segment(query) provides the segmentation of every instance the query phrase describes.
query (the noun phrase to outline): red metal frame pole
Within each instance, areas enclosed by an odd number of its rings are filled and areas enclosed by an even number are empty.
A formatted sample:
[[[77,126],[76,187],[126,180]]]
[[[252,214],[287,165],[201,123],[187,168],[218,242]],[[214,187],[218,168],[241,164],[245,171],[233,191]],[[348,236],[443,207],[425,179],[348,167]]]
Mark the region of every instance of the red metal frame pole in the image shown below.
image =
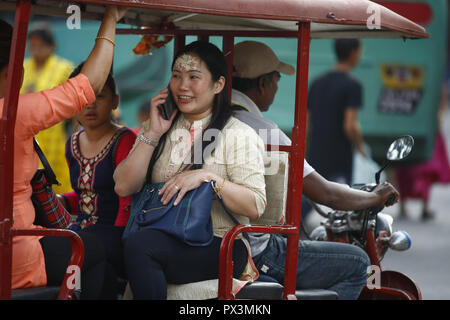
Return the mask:
[[[303,175],[303,164],[305,149],[306,127],[307,101],[309,60],[310,38],[310,22],[299,22],[297,57],[296,87],[295,106],[295,113],[294,126],[292,132],[292,145],[289,162],[294,165],[289,165],[289,182],[287,200],[287,209],[286,224],[298,227],[297,233],[293,235],[289,235],[287,239],[287,245],[284,286],[283,299],[287,299],[289,295],[295,294],[297,267],[299,234],[301,219],[301,206]]]
[[[231,35],[224,35],[223,38],[222,51],[224,54],[226,58],[228,66],[228,83],[227,85],[228,95],[231,103],[232,82],[233,64],[234,42],[234,37]]]
[[[176,35],[174,39],[174,57],[175,57],[179,50],[185,46],[186,44],[186,36],[184,35]]]
[[[199,41],[204,41],[209,42],[209,35],[198,35],[197,38]]]
[[[286,31],[282,30],[278,31],[268,31],[266,30],[262,31],[240,30],[220,30],[216,29],[206,30],[207,29],[202,30],[164,29],[146,29],[124,28],[118,28],[116,31],[117,34],[152,35],[171,35],[176,36],[180,35],[189,36],[197,36],[199,40],[204,40],[208,37],[215,36],[221,37],[225,36],[244,37],[251,37],[274,38],[297,38],[297,31]]]
[[[9,299],[11,292],[12,245],[11,240],[11,229],[13,222],[12,211],[13,213],[13,176],[14,168],[13,164],[14,146],[14,131],[19,93],[21,83],[23,68],[23,62],[26,45],[26,38],[28,26],[31,3],[29,0],[18,0],[15,13],[13,34],[11,47],[5,98],[4,102],[3,111],[0,122],[0,227],[0,299]]]
[[[69,261],[68,266],[76,266],[80,272],[82,267],[84,259],[84,245],[82,240],[78,234],[73,231],[65,229],[53,229],[38,228],[34,229],[12,229],[12,236],[42,236],[65,237],[70,241],[72,252],[72,254]],[[73,276],[67,272],[66,272],[59,291],[58,296],[58,300],[71,300],[73,292],[76,287],[69,286],[70,278]]]
[[[225,300],[235,299],[232,290],[233,267],[232,254],[234,241],[238,234],[244,232],[271,233],[284,234],[288,235],[297,233],[298,231],[296,227],[273,225],[244,225],[240,224],[235,226],[226,233],[222,240],[220,249],[219,266],[218,299]]]
[[[380,258],[377,249],[376,241],[374,231],[373,229],[369,229],[368,231],[367,229],[366,242],[366,252],[367,252],[371,262],[371,265],[375,265],[379,267],[381,271]]]

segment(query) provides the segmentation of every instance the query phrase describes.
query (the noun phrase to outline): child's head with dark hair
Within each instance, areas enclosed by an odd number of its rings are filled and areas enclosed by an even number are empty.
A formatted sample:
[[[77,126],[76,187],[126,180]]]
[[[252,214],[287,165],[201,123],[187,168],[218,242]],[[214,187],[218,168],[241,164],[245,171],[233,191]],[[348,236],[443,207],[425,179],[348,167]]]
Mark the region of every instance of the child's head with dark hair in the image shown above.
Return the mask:
[[[336,39],[334,45],[335,53],[338,61],[340,62],[344,62],[348,61],[352,54],[360,49],[361,45],[360,40],[358,39]]]
[[[115,80],[112,74],[112,71],[109,72],[105,85],[106,86],[111,90],[112,94],[117,96],[118,94],[118,90],[116,85]],[[69,77],[70,78],[72,78],[78,75],[81,71],[84,64],[84,62],[82,62],[73,70]]]
[[[95,102],[85,107],[82,111],[78,113],[76,117],[79,123],[85,128],[95,129],[106,124],[107,125],[113,121],[113,110],[117,109],[119,100],[114,79],[110,71],[106,82],[101,91],[96,96]],[[80,73],[84,63],[82,63],[76,67],[69,77],[72,78],[76,76]]]

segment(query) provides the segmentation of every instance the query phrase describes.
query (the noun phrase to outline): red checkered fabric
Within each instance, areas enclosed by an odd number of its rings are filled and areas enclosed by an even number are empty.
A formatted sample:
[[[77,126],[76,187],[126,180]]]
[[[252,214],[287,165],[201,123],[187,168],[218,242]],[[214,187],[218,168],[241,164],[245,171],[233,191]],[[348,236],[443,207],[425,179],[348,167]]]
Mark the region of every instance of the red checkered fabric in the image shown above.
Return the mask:
[[[35,224],[38,224],[48,228],[65,228],[71,223],[71,216],[58,199],[51,186],[47,181],[44,169],[39,169],[31,181],[33,191],[32,196],[32,201],[35,208],[36,216]]]

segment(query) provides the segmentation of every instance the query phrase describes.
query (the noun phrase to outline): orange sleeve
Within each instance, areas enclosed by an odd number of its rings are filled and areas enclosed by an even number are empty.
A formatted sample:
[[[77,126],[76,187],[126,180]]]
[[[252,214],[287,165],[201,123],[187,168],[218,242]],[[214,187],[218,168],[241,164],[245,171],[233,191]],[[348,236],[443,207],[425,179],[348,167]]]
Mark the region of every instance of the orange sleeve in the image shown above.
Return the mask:
[[[19,106],[17,112],[17,121],[16,126],[21,126],[23,130],[19,130],[24,139],[33,136],[39,132],[52,126],[63,120],[68,119],[72,117],[82,110],[85,106],[94,102],[96,98],[87,76],[80,74],[75,77],[52,89],[35,93],[23,94],[19,96]]]

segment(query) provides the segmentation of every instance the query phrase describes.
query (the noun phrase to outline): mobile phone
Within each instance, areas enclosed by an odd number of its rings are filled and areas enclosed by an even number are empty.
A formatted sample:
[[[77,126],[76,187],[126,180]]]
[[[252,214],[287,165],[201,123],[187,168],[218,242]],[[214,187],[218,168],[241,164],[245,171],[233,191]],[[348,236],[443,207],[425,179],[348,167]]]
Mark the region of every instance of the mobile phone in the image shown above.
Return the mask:
[[[170,88],[168,86],[168,96],[163,104],[159,105],[158,108],[162,116],[165,120],[169,120],[172,115],[174,111],[177,107],[175,101],[171,92]]]

